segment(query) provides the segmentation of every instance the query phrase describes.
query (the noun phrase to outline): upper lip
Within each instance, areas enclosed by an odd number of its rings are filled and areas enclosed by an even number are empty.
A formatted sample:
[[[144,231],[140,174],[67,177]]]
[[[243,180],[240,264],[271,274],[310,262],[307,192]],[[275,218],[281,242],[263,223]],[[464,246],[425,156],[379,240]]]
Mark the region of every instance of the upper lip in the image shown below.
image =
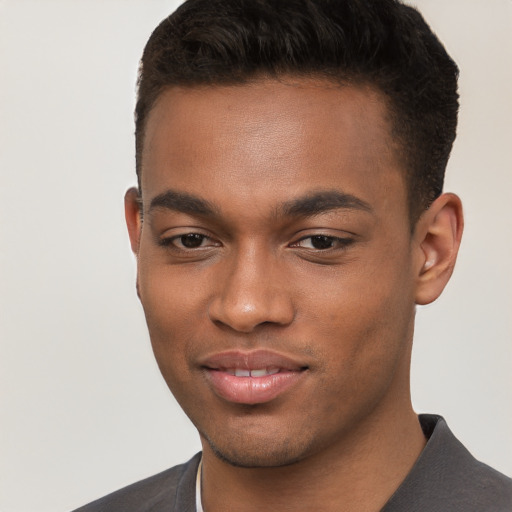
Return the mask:
[[[295,371],[299,371],[308,368],[306,364],[302,363],[291,357],[271,350],[261,350],[244,351],[236,350],[226,351],[214,354],[206,357],[200,361],[200,365],[209,369],[217,370],[236,369],[240,369],[253,370],[265,368],[278,368],[282,370]]]

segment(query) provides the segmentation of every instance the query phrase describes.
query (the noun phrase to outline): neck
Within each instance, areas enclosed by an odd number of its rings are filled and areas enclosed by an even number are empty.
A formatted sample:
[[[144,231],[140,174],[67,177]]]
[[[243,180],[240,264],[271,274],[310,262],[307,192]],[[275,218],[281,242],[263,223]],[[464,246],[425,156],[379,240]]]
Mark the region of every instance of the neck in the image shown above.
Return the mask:
[[[374,512],[381,509],[408,474],[425,445],[425,439],[416,415],[413,411],[409,400],[409,407],[404,411],[386,408],[386,413],[377,411],[366,421],[360,423],[355,430],[343,436],[339,443],[289,466],[264,468],[244,468],[234,467],[218,458],[204,442],[203,455],[202,501],[205,512],[224,512],[228,503],[229,509],[247,512],[258,512],[269,509],[302,511],[317,510],[338,512],[349,511]]]

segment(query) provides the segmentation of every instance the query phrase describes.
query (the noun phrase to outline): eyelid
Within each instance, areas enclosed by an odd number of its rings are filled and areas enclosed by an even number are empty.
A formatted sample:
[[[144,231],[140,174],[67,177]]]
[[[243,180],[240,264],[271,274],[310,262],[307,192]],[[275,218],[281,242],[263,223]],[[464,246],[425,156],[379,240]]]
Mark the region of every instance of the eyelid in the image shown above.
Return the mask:
[[[198,230],[191,229],[187,229],[182,231],[179,233],[167,236],[158,237],[157,241],[158,245],[163,247],[170,248],[177,251],[187,252],[191,252],[203,249],[208,249],[214,247],[218,247],[222,244],[213,237],[205,233]],[[213,242],[209,245],[192,248],[188,248],[183,246],[176,245],[174,242],[179,239],[188,235],[197,235],[201,236],[205,240],[209,240]]]
[[[310,248],[305,248],[307,249],[322,252],[337,250],[341,250],[355,242],[355,238],[347,236],[346,237],[330,235],[323,233],[317,233],[303,236],[291,244],[289,244],[293,247],[303,247],[298,244],[303,241],[317,237],[329,239],[333,241],[334,243],[338,243],[340,245],[337,247],[332,247],[324,249]]]
[[[157,245],[178,251],[187,252],[191,252],[208,249],[215,247],[220,247],[224,244],[219,241],[217,237],[205,232],[202,228],[191,226],[180,228],[174,228],[166,231],[164,235],[157,236],[156,241]],[[329,252],[342,251],[355,242],[358,237],[352,233],[344,232],[345,236],[327,233],[323,230],[315,231],[305,234],[304,229],[302,236],[296,237],[294,241],[288,244],[288,247],[295,248],[304,249],[308,251],[324,252],[325,253]],[[316,237],[328,239],[333,242],[334,247],[323,248],[305,247],[300,243]],[[174,242],[188,235],[197,235],[203,238],[202,242],[207,242],[207,244],[196,247],[187,247]]]

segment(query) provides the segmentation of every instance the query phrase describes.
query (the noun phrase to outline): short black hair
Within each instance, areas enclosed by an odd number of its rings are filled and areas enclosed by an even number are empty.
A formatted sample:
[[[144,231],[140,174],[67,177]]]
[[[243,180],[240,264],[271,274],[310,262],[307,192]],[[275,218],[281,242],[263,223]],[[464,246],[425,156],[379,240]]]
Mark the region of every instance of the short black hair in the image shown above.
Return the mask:
[[[243,84],[261,78],[278,78],[284,76],[323,78],[342,84],[369,84],[382,92],[387,99],[394,139],[406,172],[410,218],[413,226],[421,214],[442,191],[446,166],[456,132],[458,105],[457,81],[458,68],[418,11],[396,0],[187,0],[154,30],[144,50],[139,71],[136,111],[136,166],[140,186],[142,152],[146,119],[159,95],[170,86],[223,85]]]

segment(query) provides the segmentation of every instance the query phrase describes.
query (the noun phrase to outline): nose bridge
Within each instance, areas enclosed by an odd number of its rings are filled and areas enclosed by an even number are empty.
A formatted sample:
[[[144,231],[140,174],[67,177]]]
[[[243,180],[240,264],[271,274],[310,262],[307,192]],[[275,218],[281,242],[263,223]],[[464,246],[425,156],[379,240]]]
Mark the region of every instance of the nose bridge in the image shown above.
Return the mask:
[[[271,323],[282,325],[289,323],[293,318],[294,313],[289,289],[281,285],[280,274],[279,256],[266,248],[264,243],[254,240],[234,250],[229,260],[225,278],[210,305],[209,315],[212,321],[227,325],[233,329],[242,332],[250,332],[256,327],[264,323]]]

